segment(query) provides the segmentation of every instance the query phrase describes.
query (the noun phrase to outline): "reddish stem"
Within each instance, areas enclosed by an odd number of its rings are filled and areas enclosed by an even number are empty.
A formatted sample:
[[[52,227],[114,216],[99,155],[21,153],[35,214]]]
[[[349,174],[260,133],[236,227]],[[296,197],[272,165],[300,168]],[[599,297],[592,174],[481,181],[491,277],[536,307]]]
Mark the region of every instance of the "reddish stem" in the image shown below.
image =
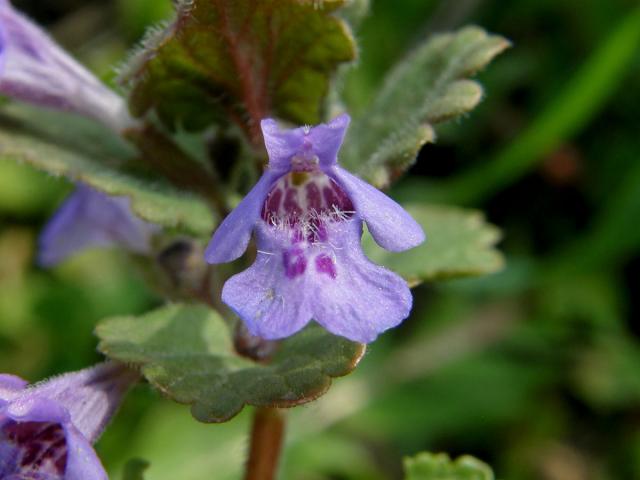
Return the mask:
[[[283,414],[279,409],[264,407],[256,409],[252,427],[250,451],[246,469],[245,480],[274,480],[276,477],[276,473],[283,442],[285,429],[285,423]]]

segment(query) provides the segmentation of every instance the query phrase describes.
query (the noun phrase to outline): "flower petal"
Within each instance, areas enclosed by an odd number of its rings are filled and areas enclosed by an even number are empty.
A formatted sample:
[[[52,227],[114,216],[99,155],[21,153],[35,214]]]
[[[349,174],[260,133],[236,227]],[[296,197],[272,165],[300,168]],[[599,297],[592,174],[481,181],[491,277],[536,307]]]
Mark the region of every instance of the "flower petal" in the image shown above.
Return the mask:
[[[132,122],[126,104],[122,98],[103,84],[91,73],[76,61],[51,39],[42,29],[11,7],[10,2],[4,1],[0,3],[0,93],[13,98],[42,106],[79,113],[99,120],[112,129],[119,131],[129,126]]]
[[[68,425],[65,429],[66,434],[68,454],[67,463],[64,480],[108,480],[108,477],[94,449],[87,439],[72,425]]]
[[[151,237],[159,228],[137,217],[131,212],[128,199],[123,197],[110,197],[87,186],[81,184],[63,204],[46,226],[39,240],[39,263],[44,266],[52,266],[64,260],[69,256],[81,250],[92,247],[120,246],[134,252],[144,254],[151,250]]]
[[[287,337],[303,328],[311,320],[311,313],[306,301],[306,276],[303,269],[294,279],[286,276],[284,254],[290,246],[290,241],[285,233],[261,222],[257,230],[258,255],[253,265],[248,269],[232,277],[225,283],[222,293],[222,300],[238,314],[252,334],[267,339],[275,339]]]
[[[261,121],[261,127],[263,134],[265,145],[269,158],[269,165],[272,170],[284,173],[290,169],[290,161],[292,157],[301,151],[304,143],[304,129],[300,128],[285,130],[281,130],[274,119],[267,118]]]
[[[350,122],[350,116],[344,112],[326,124],[321,124],[311,128],[307,138],[313,146],[313,150],[318,157],[322,168],[327,168],[336,164],[338,152],[343,142],[345,134]]]
[[[0,374],[0,402],[9,400],[13,398],[23,390],[27,385],[29,383],[19,377],[12,375],[4,374]]]
[[[377,243],[388,251],[403,251],[414,247],[422,243],[426,239],[422,228],[399,204],[377,189],[340,167],[336,166],[325,171],[327,175],[331,176],[348,194],[355,208],[356,214],[366,222],[368,229]]]
[[[409,315],[412,304],[412,297],[407,284],[402,278],[390,271],[374,264],[364,255],[360,243],[362,232],[362,223],[358,218],[343,222],[336,222],[330,225],[328,233],[330,240],[330,248],[316,257],[316,269],[308,274],[314,276],[309,280],[308,295],[314,319],[329,331],[357,342],[366,343],[372,342],[382,332],[397,325]],[[325,262],[331,262],[330,269]]]
[[[70,421],[70,416],[66,409],[57,402],[51,399],[47,398],[29,395],[29,389],[23,391],[22,395],[10,403],[6,408],[5,413],[8,418],[17,422],[41,422],[65,424]]]
[[[139,374],[116,362],[104,362],[94,367],[56,377],[23,390],[0,410],[0,478],[58,480],[107,480],[107,475],[92,447],[106,424],[112,417],[130,386],[139,379]],[[8,384],[17,384],[16,380],[3,376]]]
[[[205,251],[205,258],[207,262],[213,264],[229,262],[239,258],[245,251],[248,245],[253,228],[260,217],[264,202],[274,183],[282,174],[268,169],[253,188],[234,210],[227,216],[215,232]]]
[[[0,414],[0,477],[4,480],[63,480],[68,456],[66,433],[64,427],[57,422],[15,421]]]
[[[26,403],[31,399],[45,399],[56,403],[68,414],[70,421],[82,434],[89,442],[95,442],[98,438],[119,407],[126,393],[139,379],[139,374],[120,363],[107,361],[86,369],[57,376],[23,391],[20,400]]]

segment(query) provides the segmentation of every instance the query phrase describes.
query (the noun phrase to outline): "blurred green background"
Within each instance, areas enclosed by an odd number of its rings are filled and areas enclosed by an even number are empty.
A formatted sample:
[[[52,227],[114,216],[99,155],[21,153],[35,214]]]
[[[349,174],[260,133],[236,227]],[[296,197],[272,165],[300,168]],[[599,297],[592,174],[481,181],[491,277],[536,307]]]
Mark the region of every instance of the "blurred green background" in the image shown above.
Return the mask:
[[[469,117],[440,127],[438,143],[424,148],[418,163],[392,191],[397,199],[448,202],[482,209],[505,232],[501,247],[509,261],[504,272],[487,277],[425,285],[414,290],[416,309],[405,325],[374,343],[355,374],[337,381],[330,393],[318,401],[290,412],[288,444],[282,467],[283,478],[311,480],[401,478],[401,457],[423,450],[470,453],[491,464],[500,479],[521,480],[640,479],[640,258],[637,254],[640,243],[640,11],[637,0],[442,0],[374,0],[358,31],[361,60],[344,78],[344,94],[353,112],[367,104],[384,74],[397,58],[429,34],[473,23],[512,39],[514,46],[479,76],[486,89],[486,99]],[[69,184],[18,165],[0,162],[0,370],[35,380],[98,361],[92,330],[96,321],[108,315],[143,312],[158,302],[124,254],[101,251],[87,252],[48,272],[35,267],[32,260],[39,230],[69,189]],[[139,386],[97,447],[113,478],[120,478],[123,463],[135,456],[149,460],[148,480],[192,480],[240,478],[246,448],[249,411],[228,424],[209,426],[192,422],[188,409],[164,400],[145,386]],[[17,0],[13,3],[47,26],[61,43],[107,80],[146,26],[168,17],[170,0]]]

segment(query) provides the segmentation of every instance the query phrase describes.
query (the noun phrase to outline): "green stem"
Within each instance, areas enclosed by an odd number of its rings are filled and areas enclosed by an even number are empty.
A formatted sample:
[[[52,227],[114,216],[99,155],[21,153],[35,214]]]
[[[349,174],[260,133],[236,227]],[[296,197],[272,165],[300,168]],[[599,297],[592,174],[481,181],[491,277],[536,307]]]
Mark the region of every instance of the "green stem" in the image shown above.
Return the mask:
[[[283,442],[285,430],[285,422],[283,412],[274,408],[263,407],[256,410],[254,417],[251,434],[251,440],[249,456],[246,467],[245,480],[273,480],[275,479]]]

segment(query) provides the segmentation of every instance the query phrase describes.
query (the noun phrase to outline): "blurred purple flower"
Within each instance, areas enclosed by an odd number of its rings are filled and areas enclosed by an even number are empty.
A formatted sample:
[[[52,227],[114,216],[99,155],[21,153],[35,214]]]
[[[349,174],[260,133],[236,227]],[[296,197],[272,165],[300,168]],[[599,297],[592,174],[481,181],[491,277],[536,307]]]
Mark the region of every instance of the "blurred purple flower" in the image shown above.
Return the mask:
[[[262,128],[270,162],[263,176],[245,198],[217,229],[205,253],[208,263],[228,262],[240,257],[247,248],[252,232],[256,232],[258,254],[255,263],[247,270],[230,278],[223,288],[222,299],[238,314],[252,334],[268,339],[286,338],[303,328],[312,318],[333,333],[359,342],[370,343],[383,331],[400,323],[410,313],[412,298],[406,282],[396,274],[369,261],[362,251],[361,240],[363,220],[378,244],[390,251],[400,251],[414,247],[425,240],[422,229],[401,206],[379,191],[337,165],[337,155],[350,119],[345,113],[327,124],[281,131],[273,119],[262,120]]]
[[[104,480],[108,478],[92,446],[116,411],[129,387],[138,380],[138,374],[119,364],[107,362],[95,367],[64,375],[29,387],[21,379],[8,375],[0,375],[0,478],[4,480]]]
[[[0,94],[40,106],[69,111],[88,116],[102,122],[115,131],[120,131],[130,125],[131,121],[125,103],[122,98],[103,84],[91,73],[76,61],[58,45],[39,27],[13,8],[8,0],[0,0]]]
[[[85,248],[118,246],[134,253],[145,254],[150,253],[152,236],[159,230],[158,226],[144,221],[133,214],[128,197],[111,197],[90,187],[80,184],[66,200],[45,227],[39,241],[38,263],[43,266],[52,266],[64,260],[69,256]]]

